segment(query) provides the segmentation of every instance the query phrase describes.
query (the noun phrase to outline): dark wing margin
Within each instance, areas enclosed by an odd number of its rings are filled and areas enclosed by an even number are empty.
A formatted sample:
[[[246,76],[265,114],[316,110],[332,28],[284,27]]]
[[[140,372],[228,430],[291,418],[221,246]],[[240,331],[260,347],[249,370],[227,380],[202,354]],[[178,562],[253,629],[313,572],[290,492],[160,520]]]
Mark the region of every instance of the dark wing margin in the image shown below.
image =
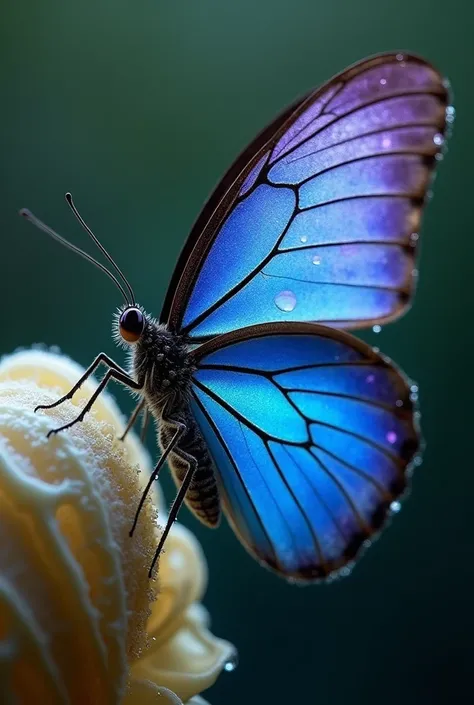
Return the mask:
[[[446,108],[450,100],[445,80],[425,61],[413,55],[393,53],[376,56],[354,65],[318,89],[293,104],[249,145],[228,171],[207,202],[193,228],[178,261],[165,300],[160,320],[174,330],[184,332],[197,343],[234,328],[280,320],[313,320],[338,327],[357,328],[398,318],[408,306],[415,287],[413,273],[421,214],[435,161],[440,155],[446,124]],[[237,272],[219,287],[219,296],[206,292],[207,278],[196,288],[203,266],[221,230],[238,208],[246,207],[245,219],[233,225],[232,237],[243,224],[254,222],[258,234],[267,212],[277,206],[274,247],[267,246],[274,233],[266,232],[243,243],[242,249],[254,249],[253,263],[249,261],[248,274]],[[378,71],[406,65],[425,71],[424,84],[417,88],[416,75],[410,88],[398,87],[396,75],[385,98]],[[248,310],[248,300],[266,299],[254,321],[250,315],[240,318],[239,311]],[[192,293],[200,301],[208,294],[209,306],[199,305],[192,310],[189,304]],[[377,240],[377,223],[389,221],[394,225]],[[225,271],[220,255],[212,265],[217,278]],[[348,221],[353,231],[341,239],[341,226]],[[340,269],[338,253],[344,248],[345,270]],[[324,266],[305,268],[308,257]],[[331,320],[336,301],[342,318]],[[287,300],[295,288],[299,306]],[[360,138],[348,121],[362,125]],[[341,156],[348,147],[354,151],[349,160]],[[272,192],[280,191],[279,203],[274,205]],[[373,115],[373,105],[386,111]],[[336,135],[340,125],[348,134]],[[382,175],[390,171],[390,184]],[[287,271],[297,272],[292,280]],[[254,196],[259,188],[259,204]],[[343,204],[335,210],[338,199]]]
[[[203,344],[193,352],[196,368],[193,378],[192,409],[215,465],[224,511],[240,542],[258,562],[290,580],[309,582],[347,571],[363,546],[368,544],[399,506],[399,501],[406,488],[411,467],[419,461],[420,437],[416,407],[416,387],[386,358],[348,333],[313,324],[263,324],[225,335]]]

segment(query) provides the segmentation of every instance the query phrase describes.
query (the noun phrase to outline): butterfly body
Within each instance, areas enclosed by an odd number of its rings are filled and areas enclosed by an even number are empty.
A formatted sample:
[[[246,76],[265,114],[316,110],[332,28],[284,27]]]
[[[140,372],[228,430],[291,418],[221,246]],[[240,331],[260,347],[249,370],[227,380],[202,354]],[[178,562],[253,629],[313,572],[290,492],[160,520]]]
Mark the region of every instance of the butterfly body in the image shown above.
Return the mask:
[[[212,460],[189,406],[191,391],[191,376],[194,369],[194,362],[188,346],[182,336],[170,332],[166,325],[160,324],[142,310],[143,320],[143,329],[138,342],[130,348],[130,374],[138,383],[143,400],[156,423],[158,443],[162,451],[169,447],[177,427],[183,427],[183,432],[167,458],[175,484],[180,488],[189,470],[191,458],[197,461],[193,476],[184,500],[188,507],[199,520],[209,527],[217,526],[221,516],[219,494]],[[120,339],[119,330],[115,330],[115,339]],[[115,322],[120,320],[120,313]]]
[[[269,125],[231,166],[204,207],[189,236],[172,277],[158,323],[136,306],[132,287],[76,211],[69,193],[66,197],[77,217],[122,278],[128,293],[111,272],[96,262],[116,282],[127,303],[120,313],[116,338],[130,347],[131,365],[129,373],[101,353],[65,398],[70,398],[101,361],[110,368],[79,417],[80,421],[109,379],[117,379],[142,398],[127,427],[127,432],[142,407],[155,417],[162,453],[139,506],[132,533],[149,487],[167,459],[179,489],[152,564],[156,562],[182,501],[208,526],[217,526],[222,509],[242,544],[257,561],[288,579],[308,582],[333,575],[349,564],[398,508],[412,469],[419,461],[420,435],[417,406],[417,389],[391,361],[344,330],[384,324],[401,316],[410,306],[417,281],[416,257],[422,216],[436,164],[441,160],[446,131],[454,117],[446,81],[428,62],[417,56],[393,52],[364,59],[302,98]],[[91,259],[25,211],[30,221],[86,258]]]

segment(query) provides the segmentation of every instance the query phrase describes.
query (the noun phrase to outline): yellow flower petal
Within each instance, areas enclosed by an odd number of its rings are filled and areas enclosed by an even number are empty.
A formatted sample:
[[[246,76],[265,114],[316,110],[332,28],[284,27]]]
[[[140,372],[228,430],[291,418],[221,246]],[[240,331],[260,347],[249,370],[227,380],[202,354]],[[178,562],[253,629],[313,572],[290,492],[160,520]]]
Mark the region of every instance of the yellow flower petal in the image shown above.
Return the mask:
[[[159,599],[152,607],[152,611],[148,624],[148,630],[154,641],[153,645],[155,649],[168,639],[178,628],[184,612],[191,604],[201,598],[205,590],[207,582],[207,569],[205,559],[200,545],[191,532],[180,524],[175,524],[172,528],[166,543],[164,551],[160,559],[159,572]]]
[[[147,654],[132,666],[132,673],[135,678],[148,679],[164,685],[172,690],[185,702],[193,696],[210,687],[227,663],[233,660],[235,651],[231,644],[212,635],[207,629],[208,621],[207,613],[201,605],[195,603],[183,614],[179,629],[155,650],[152,646]]]
[[[150,681],[144,680],[134,680],[131,684],[129,693],[124,698],[122,705],[183,705],[181,700],[171,691],[166,688],[160,687]]]
[[[136,578],[145,575],[156,541],[149,505],[133,542],[128,535],[134,510],[141,493],[137,475],[127,462],[125,448],[116,438],[115,428],[89,417],[68,432],[48,440],[45,435],[51,427],[69,421],[77,415],[77,407],[68,402],[47,413],[32,413],[36,404],[54,402],[57,394],[29,382],[11,382],[0,383],[0,528],[4,549],[0,554],[0,633],[4,638],[2,648],[10,653],[2,663],[12,671],[9,687],[19,702],[63,702],[66,693],[71,704],[89,702],[117,702],[124,689],[128,673],[128,658],[137,656],[144,645],[149,604],[153,594],[149,581]]]

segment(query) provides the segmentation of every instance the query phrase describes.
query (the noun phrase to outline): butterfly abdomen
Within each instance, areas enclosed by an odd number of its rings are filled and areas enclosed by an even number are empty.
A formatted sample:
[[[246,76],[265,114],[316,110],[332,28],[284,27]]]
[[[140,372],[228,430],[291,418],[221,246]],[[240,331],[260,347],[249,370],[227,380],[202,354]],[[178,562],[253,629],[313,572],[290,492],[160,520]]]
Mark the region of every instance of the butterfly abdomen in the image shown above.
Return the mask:
[[[187,429],[177,445],[170,454],[168,461],[175,484],[180,487],[189,468],[189,463],[185,456],[191,456],[197,460],[197,468],[184,501],[193,514],[206,526],[213,528],[219,524],[221,512],[220,497],[213,464],[203,439],[192,416],[181,408],[179,412],[179,420],[185,423]],[[159,442],[162,450],[167,447],[174,434],[175,430],[172,423],[161,421],[159,433]]]

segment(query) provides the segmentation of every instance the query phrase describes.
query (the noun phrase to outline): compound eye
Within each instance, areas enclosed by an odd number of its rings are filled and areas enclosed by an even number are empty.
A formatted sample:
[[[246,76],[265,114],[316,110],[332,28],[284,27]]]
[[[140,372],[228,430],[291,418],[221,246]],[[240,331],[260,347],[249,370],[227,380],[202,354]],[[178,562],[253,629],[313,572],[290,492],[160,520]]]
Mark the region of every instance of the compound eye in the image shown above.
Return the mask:
[[[137,308],[133,308],[126,309],[122,314],[119,321],[119,328],[122,338],[129,343],[136,343],[139,339],[143,331],[144,325],[144,317],[141,311]]]

